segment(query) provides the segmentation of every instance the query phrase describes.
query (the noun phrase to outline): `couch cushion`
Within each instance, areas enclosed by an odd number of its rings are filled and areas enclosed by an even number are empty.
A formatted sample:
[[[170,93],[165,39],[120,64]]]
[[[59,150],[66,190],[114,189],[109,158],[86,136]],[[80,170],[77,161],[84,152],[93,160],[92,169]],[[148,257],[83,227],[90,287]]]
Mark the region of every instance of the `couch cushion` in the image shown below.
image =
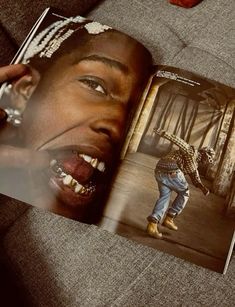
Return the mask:
[[[60,11],[64,15],[70,16],[75,15],[83,15],[96,4],[100,0],[85,0],[87,1],[79,0],[66,1],[64,0],[47,0],[37,1],[36,5],[30,0],[21,1],[7,0],[1,0],[0,19],[0,65],[7,65],[12,59],[21,44],[38,18],[42,13],[44,9],[50,6],[55,8]]]
[[[91,12],[90,16],[95,19],[118,28],[133,36],[147,46],[151,51],[157,64],[162,64],[174,66],[188,70],[210,78],[228,85],[234,86],[235,80],[235,59],[234,55],[235,43],[235,1],[224,0],[222,5],[220,0],[203,0],[200,4],[193,8],[187,9],[171,5],[166,0],[148,0],[142,1],[134,0],[128,2],[124,0],[117,1],[111,0],[107,0]]]
[[[68,307],[83,306],[188,306],[194,301],[194,306],[230,306],[235,298],[235,258],[231,264],[226,276],[212,272],[150,248],[138,244],[107,232],[94,226],[90,226],[73,221],[34,208],[29,210],[17,220],[3,239],[3,250],[8,262],[15,273],[19,284],[23,287],[22,291],[28,293],[27,301],[33,306],[64,306]]]
[[[0,194],[0,234],[1,234],[7,230],[15,221],[18,218],[22,215],[28,210],[30,206],[24,203],[17,201],[17,202],[13,199],[4,195]]]
[[[1,4],[0,17],[1,22],[7,31],[10,36],[14,39],[17,44],[21,44],[27,35],[29,31],[35,22],[42,13],[44,9],[50,6],[55,8],[59,10],[64,14],[69,16],[76,15],[82,15],[86,13],[89,9],[96,4],[98,0],[88,0],[84,1],[80,0],[64,1],[66,0],[47,0],[37,1],[36,5],[30,0],[19,1],[11,0],[3,0]]]
[[[7,65],[12,59],[16,52],[18,48],[7,34],[6,30],[0,25],[0,66]]]

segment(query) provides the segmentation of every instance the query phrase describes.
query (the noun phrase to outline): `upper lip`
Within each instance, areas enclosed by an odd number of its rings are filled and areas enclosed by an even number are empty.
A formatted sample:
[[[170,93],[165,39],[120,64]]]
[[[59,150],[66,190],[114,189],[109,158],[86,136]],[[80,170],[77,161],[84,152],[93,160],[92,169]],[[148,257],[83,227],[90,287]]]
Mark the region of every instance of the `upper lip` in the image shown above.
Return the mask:
[[[104,152],[99,148],[95,146],[91,145],[70,145],[68,146],[56,146],[52,148],[47,149],[48,153],[53,157],[51,158],[58,159],[63,158],[64,156],[73,152],[77,152],[79,154],[84,154],[89,156],[93,158],[97,158],[101,163],[101,161],[103,162],[107,165],[111,164],[111,160],[112,156],[110,153]]]

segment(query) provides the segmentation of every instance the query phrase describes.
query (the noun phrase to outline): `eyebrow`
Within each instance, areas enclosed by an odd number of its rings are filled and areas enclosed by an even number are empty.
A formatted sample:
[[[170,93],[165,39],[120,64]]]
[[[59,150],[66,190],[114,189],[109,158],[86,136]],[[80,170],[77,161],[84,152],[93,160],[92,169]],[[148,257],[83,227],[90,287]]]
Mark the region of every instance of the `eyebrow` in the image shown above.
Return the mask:
[[[80,60],[79,62],[86,61],[90,61],[101,62],[108,66],[112,68],[115,68],[119,70],[125,74],[127,74],[129,70],[127,66],[124,64],[116,60],[115,60],[105,57],[97,55],[90,55],[92,56],[88,56],[81,59]]]

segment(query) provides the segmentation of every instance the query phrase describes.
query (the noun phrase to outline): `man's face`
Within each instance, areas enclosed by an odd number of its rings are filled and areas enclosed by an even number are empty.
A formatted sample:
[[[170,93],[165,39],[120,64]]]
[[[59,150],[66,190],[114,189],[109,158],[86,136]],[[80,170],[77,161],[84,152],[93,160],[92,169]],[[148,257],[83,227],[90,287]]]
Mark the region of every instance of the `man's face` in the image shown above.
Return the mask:
[[[201,150],[201,159],[200,161],[202,165],[207,166],[212,165],[214,163],[215,157],[215,153],[213,152],[208,152],[203,150],[202,152]]]
[[[78,50],[67,55],[60,57],[41,80],[36,90],[29,101],[23,115],[23,121],[19,131],[25,146],[38,151],[47,151],[51,158],[51,165],[47,174],[47,180],[50,187],[58,199],[67,205],[77,208],[91,203],[100,189],[118,151],[125,131],[128,114],[135,104],[140,91],[138,82],[149,59],[137,43],[129,38],[116,32],[97,35],[87,44]]]

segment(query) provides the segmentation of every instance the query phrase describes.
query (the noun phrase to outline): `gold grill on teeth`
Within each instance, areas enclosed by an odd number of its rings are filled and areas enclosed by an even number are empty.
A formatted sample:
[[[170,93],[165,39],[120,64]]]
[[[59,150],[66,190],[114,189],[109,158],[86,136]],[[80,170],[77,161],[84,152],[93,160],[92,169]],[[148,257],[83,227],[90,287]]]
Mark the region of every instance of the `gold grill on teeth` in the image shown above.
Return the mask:
[[[73,189],[75,193],[79,194],[88,195],[94,192],[95,190],[95,186],[90,182],[84,186],[82,185],[75,179],[69,174],[66,174],[59,165],[57,161],[56,160],[52,160],[50,163],[50,166],[53,171],[57,173],[62,180],[63,184]]]
[[[93,158],[87,155],[83,154],[79,154],[79,158],[80,157],[85,161],[90,164],[93,168],[97,169],[101,172],[104,172],[105,170],[105,163],[101,161],[100,163],[99,160],[97,158]],[[57,160],[52,160],[50,164],[51,166],[52,167],[58,164]]]
[[[94,192],[95,191],[95,187],[90,181],[90,183],[85,185],[85,186],[82,185],[77,181],[70,175],[66,175],[63,179],[63,184],[73,189],[75,193],[77,193],[87,195]]]
[[[99,171],[104,172],[105,170],[105,163],[103,162],[99,162],[97,158],[93,158],[87,155],[83,154],[79,154],[80,157],[82,158],[94,168],[97,168]]]

